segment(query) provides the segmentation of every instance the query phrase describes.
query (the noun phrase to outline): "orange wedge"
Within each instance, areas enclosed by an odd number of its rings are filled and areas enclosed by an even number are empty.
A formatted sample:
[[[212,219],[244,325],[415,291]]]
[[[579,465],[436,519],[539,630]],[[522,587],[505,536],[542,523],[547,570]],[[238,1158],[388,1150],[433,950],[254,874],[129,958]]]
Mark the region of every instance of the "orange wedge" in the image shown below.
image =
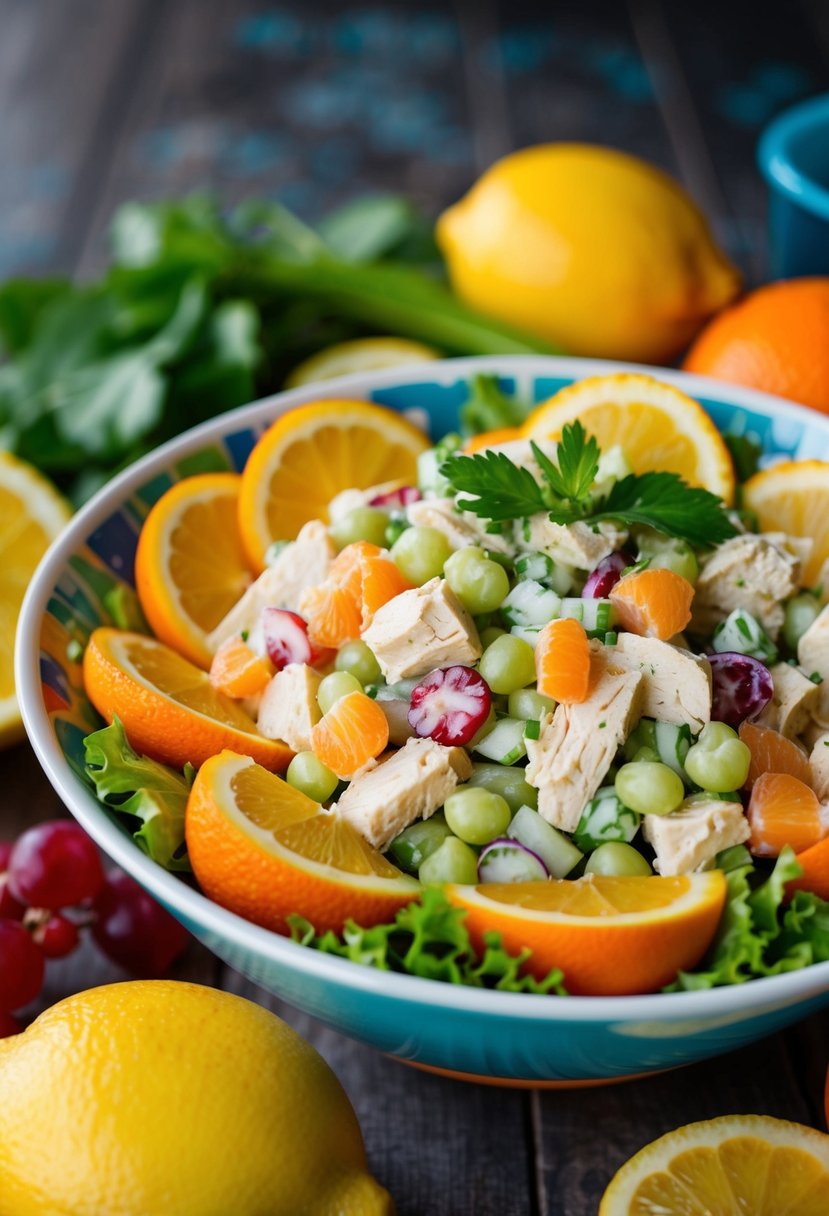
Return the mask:
[[[758,777],[754,783],[746,813],[751,829],[748,846],[752,854],[776,858],[787,844],[797,853],[811,848],[829,833],[829,820],[816,795],[809,785],[789,774],[767,772]]]
[[[447,899],[467,912],[467,926],[477,949],[484,949],[484,933],[497,929],[507,950],[516,953],[528,946],[533,953],[526,967],[540,979],[556,966],[563,970],[565,986],[572,994],[617,995],[654,992],[700,961],[715,934],[725,900],[726,886],[723,872],[716,871],[673,877],[612,877],[592,875],[575,880],[556,880],[446,887]]]
[[[756,514],[760,530],[782,531],[792,536],[810,538],[815,543],[812,552],[804,567],[802,582],[803,586],[817,586],[822,577],[822,568],[829,556],[829,463],[816,460],[783,462],[754,475],[743,485],[743,502],[745,507]]]
[[[294,539],[304,523],[314,519],[328,520],[328,504],[342,489],[355,488],[361,489],[396,479],[412,484],[416,479],[418,455],[430,446],[427,436],[397,412],[362,401],[333,399],[300,406],[279,418],[257,443],[244,469],[239,505],[240,530],[249,561],[256,571],[263,569],[265,552],[273,541]]]
[[[562,389],[530,414],[521,428],[525,437],[535,439],[559,439],[565,424],[580,420],[588,434],[594,435],[603,451],[620,444],[634,472],[668,471],[677,473],[690,484],[704,487],[729,503],[733,501],[735,482],[733,465],[725,443],[711,420],[699,404],[677,388],[642,373],[616,373],[586,378]]]
[[[619,622],[625,629],[642,636],[667,640],[682,632],[691,619],[691,605],[694,593],[693,585],[679,574],[664,568],[648,568],[623,576],[609,594]]]
[[[811,781],[811,770],[808,758],[798,744],[771,728],[744,721],[739,728],[739,738],[748,746],[751,753],[751,761],[746,786],[750,789],[756,780],[765,773],[787,774],[808,785]]]
[[[347,694],[335,703],[312,729],[312,749],[315,755],[340,778],[349,779],[366,763],[380,755],[389,743],[389,720],[377,702],[362,692],[355,691]]]
[[[796,859],[803,871],[801,876],[787,883],[787,891],[792,892],[801,889],[812,892],[824,900],[829,901],[829,835],[809,848],[796,854]]]
[[[538,636],[535,652],[538,693],[565,704],[580,703],[587,698],[590,684],[591,664],[591,654],[589,640],[583,626],[574,619],[565,618],[554,620],[545,625]]]
[[[810,1127],[761,1115],[729,1115],[677,1128],[647,1145],[617,1171],[601,1200],[598,1216],[801,1216],[824,1216],[829,1210],[829,1136]]]
[[[208,668],[213,657],[206,638],[241,597],[251,580],[238,529],[238,502],[241,477],[231,473],[210,473],[187,478],[168,490],[152,508],[141,531],[135,562],[136,588],[145,616],[156,635],[197,665]]]
[[[83,676],[87,694],[98,712],[110,723],[117,715],[134,750],[179,768],[188,762],[198,766],[227,746],[254,759],[268,769],[281,770],[289,763],[293,753],[284,743],[268,739],[259,733],[253,719],[234,701],[211,685],[208,675],[159,641],[140,634],[101,626],[92,633],[84,653]]]
[[[187,850],[197,879],[204,892],[218,904],[264,927],[287,933],[286,917],[294,913],[306,917],[318,932],[340,931],[349,916],[365,927],[392,919],[398,909],[418,898],[418,883],[406,877],[360,836],[352,826],[246,757],[225,750],[202,765],[189,796],[185,819]]]

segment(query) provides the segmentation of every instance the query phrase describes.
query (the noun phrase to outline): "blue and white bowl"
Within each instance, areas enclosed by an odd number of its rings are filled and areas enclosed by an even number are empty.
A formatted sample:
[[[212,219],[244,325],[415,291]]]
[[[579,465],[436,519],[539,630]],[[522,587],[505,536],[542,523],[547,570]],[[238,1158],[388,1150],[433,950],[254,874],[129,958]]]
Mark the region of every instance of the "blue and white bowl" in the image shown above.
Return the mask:
[[[203,424],[136,463],[104,488],[72,521],[41,562],[22,609],[16,658],[16,682],[27,731],[47,775],[69,809],[97,843],[218,956],[266,988],[346,1034],[413,1063],[474,1077],[537,1085],[595,1083],[673,1067],[741,1047],[829,1004],[829,962],[742,985],[708,991],[621,997],[551,997],[464,988],[407,976],[380,972],[305,948],[224,910],[143,854],[82,778],[82,737],[101,723],[82,690],[79,666],[66,658],[69,639],[110,621],[105,605],[114,586],[132,582],[137,535],[149,508],[168,487],[183,477],[209,469],[241,469],[256,439],[278,415],[308,400],[331,397],[367,398],[398,410],[417,408],[427,414],[434,438],[455,427],[471,375],[483,371],[499,373],[506,388],[531,401],[542,401],[562,386],[588,375],[643,368],[576,359],[515,356],[449,360],[348,377],[280,394]],[[755,436],[768,457],[829,458],[829,418],[754,391],[672,371],[646,368],[697,398],[722,430]]]

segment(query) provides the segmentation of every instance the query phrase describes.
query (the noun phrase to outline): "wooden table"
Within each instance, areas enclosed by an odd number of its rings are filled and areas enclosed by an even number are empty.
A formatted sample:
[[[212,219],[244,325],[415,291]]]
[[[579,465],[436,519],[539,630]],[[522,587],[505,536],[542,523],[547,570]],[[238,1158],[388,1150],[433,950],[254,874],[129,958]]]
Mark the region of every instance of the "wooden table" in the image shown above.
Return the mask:
[[[404,190],[433,212],[456,197],[491,160],[516,146],[553,139],[597,140],[642,154],[680,177],[711,216],[713,227],[752,282],[764,276],[764,193],[752,160],[758,130],[779,107],[829,86],[829,12],[821,0],[767,7],[748,0],[688,5],[649,0],[553,5],[518,0],[376,5],[317,0],[0,0],[0,274],[62,270],[85,275],[101,267],[107,219],[119,201],[213,187],[228,199],[274,193],[311,220],[360,189]],[[754,1048],[675,1073],[605,1089],[542,1093],[464,1085],[417,1072],[345,1039],[272,999],[194,945],[176,974],[239,992],[274,1007],[319,1048],[339,1074],[359,1113],[374,1171],[394,1194],[401,1216],[593,1216],[606,1182],[625,1158],[653,1137],[684,1122],[731,1112],[761,1112],[823,1126],[821,1091],[826,1068],[828,1017],[818,1016]],[[25,744],[0,757],[2,835],[61,809]],[[50,969],[45,1000],[119,976],[91,948]]]

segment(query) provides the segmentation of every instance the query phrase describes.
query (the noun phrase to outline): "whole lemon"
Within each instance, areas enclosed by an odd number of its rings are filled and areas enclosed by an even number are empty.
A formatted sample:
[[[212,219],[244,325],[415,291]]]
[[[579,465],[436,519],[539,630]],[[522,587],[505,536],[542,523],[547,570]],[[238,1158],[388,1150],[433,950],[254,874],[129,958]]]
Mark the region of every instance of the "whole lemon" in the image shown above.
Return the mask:
[[[204,987],[172,981],[137,981],[99,987],[68,998],[45,1012],[22,1035],[0,1041],[0,1215],[7,1216],[263,1216],[387,1216],[394,1210],[389,1195],[369,1176],[357,1118],[337,1078],[316,1051],[275,1015],[242,998]]]
[[[668,361],[685,347],[706,318],[727,304],[739,290],[739,273],[714,243],[704,218],[686,192],[666,174],[633,156],[599,146],[563,143],[534,146],[506,156],[485,172],[464,198],[440,216],[436,233],[455,291],[470,305],[559,345],[569,353],[652,362]]]

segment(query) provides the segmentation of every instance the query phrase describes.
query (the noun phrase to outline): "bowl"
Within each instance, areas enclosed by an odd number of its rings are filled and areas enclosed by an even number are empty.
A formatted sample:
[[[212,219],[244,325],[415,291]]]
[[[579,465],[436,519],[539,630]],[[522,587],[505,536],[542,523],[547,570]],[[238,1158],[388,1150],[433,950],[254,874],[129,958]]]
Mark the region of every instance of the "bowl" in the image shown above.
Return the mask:
[[[42,766],[67,807],[98,844],[219,957],[267,989],[338,1030],[405,1061],[467,1077],[548,1086],[597,1083],[676,1066],[742,1046],[829,1004],[829,963],[733,987],[694,992],[621,997],[552,997],[478,990],[374,970],[300,946],[222,909],[177,875],[166,872],[144,855],[82,779],[82,738],[101,723],[80,687],[79,668],[67,659],[68,622],[87,630],[109,620],[104,604],[109,590],[131,580],[138,529],[150,505],[176,480],[203,469],[241,468],[257,437],[277,415],[309,399],[362,396],[399,410],[414,408],[427,412],[434,437],[454,427],[471,374],[497,371],[505,387],[532,401],[542,400],[572,380],[609,371],[644,369],[594,360],[517,356],[451,360],[353,376],[284,393],[222,416],[183,435],[136,463],[106,486],[74,518],[40,563],[22,607],[16,658],[16,679],[25,725]],[[674,371],[647,369],[699,399],[722,429],[755,435],[766,452],[798,457],[829,457],[829,419],[758,392]]]
[[[758,144],[758,163],[770,189],[769,227],[772,276],[784,277],[829,273],[829,95],[822,95],[792,107],[776,118],[763,133]]]

